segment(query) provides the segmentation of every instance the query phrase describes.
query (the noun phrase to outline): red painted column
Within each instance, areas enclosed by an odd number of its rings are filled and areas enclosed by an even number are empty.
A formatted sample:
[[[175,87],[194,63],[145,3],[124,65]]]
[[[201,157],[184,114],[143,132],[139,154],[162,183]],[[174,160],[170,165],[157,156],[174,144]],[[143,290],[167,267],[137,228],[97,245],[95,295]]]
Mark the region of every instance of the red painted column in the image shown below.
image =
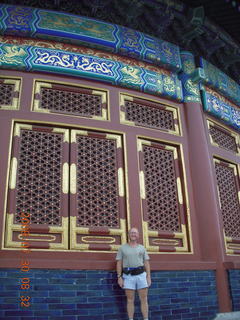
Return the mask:
[[[227,276],[227,272],[223,265],[224,255],[224,245],[222,237],[222,231],[219,222],[219,216],[218,201],[214,177],[213,160],[209,152],[208,143],[208,133],[205,126],[203,109],[200,103],[189,102],[184,104],[184,109],[186,120],[187,132],[189,147],[189,159],[193,189],[193,193],[196,211],[196,218],[199,232],[200,254],[203,261],[213,261],[217,262],[216,278],[219,307],[221,312],[231,311],[232,307],[229,291],[229,285]]]

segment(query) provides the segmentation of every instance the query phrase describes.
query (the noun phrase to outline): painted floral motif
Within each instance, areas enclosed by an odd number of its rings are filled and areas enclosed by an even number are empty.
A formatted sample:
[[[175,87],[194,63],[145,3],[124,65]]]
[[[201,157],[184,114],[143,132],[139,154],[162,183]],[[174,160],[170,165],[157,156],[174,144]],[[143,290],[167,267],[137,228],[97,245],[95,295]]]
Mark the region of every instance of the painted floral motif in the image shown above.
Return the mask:
[[[211,89],[207,88],[205,88],[203,92],[203,105],[205,110],[214,116],[224,121],[224,122],[238,130],[240,130],[240,111],[238,107],[233,105],[232,103],[227,101],[226,99],[215,92]]]
[[[56,51],[57,52],[48,51],[44,51],[41,49],[36,49],[37,57],[34,62],[36,64],[42,64],[60,67],[75,69],[82,70],[88,72],[113,75],[111,68],[113,65],[112,63],[108,63],[99,59],[94,59],[89,57],[85,57],[81,55],[72,54],[64,53]]]
[[[6,64],[15,65],[17,66],[23,64],[25,58],[26,58],[28,54],[26,50],[22,47],[14,45],[2,45],[0,49],[1,54],[0,55],[0,63],[2,64]]]
[[[131,66],[125,65],[124,67],[120,69],[121,73],[123,74],[123,78],[125,82],[130,82],[137,84],[141,84],[142,82],[142,80],[140,76],[141,72],[142,71],[138,68],[135,68]]]
[[[113,36],[114,26],[103,22],[90,19],[84,17],[80,17],[61,13],[49,12],[41,10],[39,13],[41,19],[38,26],[41,28],[53,30],[52,29],[78,34],[85,36],[92,37],[97,39],[101,39],[109,41],[116,41],[115,37]],[[54,20],[54,25],[53,23]]]
[[[52,40],[61,42],[64,36],[64,42],[70,44],[74,43],[78,45],[84,45],[91,48],[99,48],[108,52],[112,52],[132,58],[137,58],[148,63],[149,62],[157,66],[166,67],[174,72],[181,70],[181,63],[179,49],[176,45],[155,38],[131,29],[85,17],[77,16],[69,14],[25,7],[20,11],[14,6],[0,4],[0,13],[7,11],[8,16],[4,21],[1,27],[0,34],[10,35],[16,31],[19,36],[39,38],[46,40]]]
[[[212,86],[218,91],[223,94],[234,102],[236,102],[239,106],[240,104],[240,85],[238,84],[233,80],[213,65],[202,58],[201,59],[201,63],[205,73],[206,74],[206,78],[205,83],[208,85]]]
[[[79,54],[62,50],[43,48],[26,45],[12,45],[0,42],[0,51],[1,55],[0,64],[0,68],[13,68],[31,71],[44,71],[65,74],[70,74],[74,76],[80,76],[89,78],[89,73],[93,77],[105,81],[122,86],[136,89],[145,92],[149,92],[158,95],[162,94],[182,102],[182,93],[181,84],[176,75],[169,72],[162,73],[148,70],[143,67],[138,67],[117,61],[100,58],[94,56]]]

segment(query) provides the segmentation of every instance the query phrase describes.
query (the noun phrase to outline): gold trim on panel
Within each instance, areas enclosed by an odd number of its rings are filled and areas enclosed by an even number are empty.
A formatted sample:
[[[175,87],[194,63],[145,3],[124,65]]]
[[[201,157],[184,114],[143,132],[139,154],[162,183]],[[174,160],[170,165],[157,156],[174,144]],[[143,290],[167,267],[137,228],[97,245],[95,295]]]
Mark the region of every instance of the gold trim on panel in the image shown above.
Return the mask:
[[[176,238],[182,239],[183,246],[181,247],[175,247],[176,251],[181,252],[189,252],[188,250],[191,248],[188,248],[187,238],[187,234],[186,225],[182,224],[181,223],[181,228],[182,232],[180,233],[175,233],[174,236]]]
[[[178,177],[176,183],[177,181],[177,186],[178,196],[179,202],[182,206],[183,202],[183,198],[182,191],[181,181],[180,177]]]
[[[225,149],[217,144],[218,143],[214,142],[210,133],[211,132],[208,132],[209,134],[210,141],[212,145],[225,150],[229,152],[233,153],[237,155],[240,155],[240,139],[239,135],[235,131],[231,130],[231,128],[222,124],[222,123],[217,122],[217,121],[212,119],[206,118],[206,119],[208,130],[210,130],[210,125],[211,125],[218,128],[218,127],[223,130],[227,132],[228,134],[234,138],[235,138],[236,148],[237,146],[237,152],[235,152],[231,150]]]
[[[13,98],[13,102],[12,105],[13,109],[18,109],[18,106],[19,98]]]
[[[123,244],[127,242],[127,230],[126,219],[120,219],[120,227],[122,231],[121,237],[121,241],[122,243],[120,244]]]
[[[119,92],[120,97],[119,98],[120,106],[124,106],[125,99],[126,100],[130,101],[132,102],[134,98],[130,95],[128,95],[124,93]]]
[[[118,168],[118,189],[119,195],[120,197],[124,197],[125,194],[124,189],[124,183],[123,172],[123,168]]]
[[[54,121],[45,121],[38,119],[40,120],[33,120],[17,118],[15,118],[11,120],[18,123],[32,123],[34,126],[35,124],[44,125],[58,126],[62,127],[63,125],[69,129],[71,129],[71,132],[76,131],[82,131],[86,130],[86,135],[88,135],[88,131],[97,131],[102,133],[111,132],[112,134],[121,135],[122,135],[126,132],[122,131],[109,129],[99,127],[82,125],[67,123],[58,122]]]
[[[60,243],[49,243],[49,248],[54,249],[67,249],[68,247],[68,217],[62,217],[62,226],[49,226],[49,233],[54,233],[61,234],[62,238],[62,242]],[[14,214],[7,214],[6,225],[6,243],[5,247],[16,248],[22,247],[22,246],[21,242],[13,241],[12,238],[13,231],[17,231],[20,232],[23,230],[21,224],[14,224]],[[42,238],[46,237],[50,237],[53,239],[49,240],[45,239],[27,238],[24,237],[24,240],[35,241],[46,241],[48,242],[53,241],[57,238],[56,237],[55,235],[47,234],[34,234],[30,233],[29,232],[28,237],[38,237]],[[18,239],[22,239],[21,235],[18,235]]]
[[[112,134],[106,134],[106,139],[116,140],[117,149],[118,148],[122,148],[122,145],[121,136]]]
[[[12,213],[6,213],[6,227],[5,231],[6,229],[5,236],[5,246],[8,247],[13,247],[13,243],[14,243],[12,240],[12,228],[14,225],[14,214]]]
[[[213,158],[215,163],[216,163],[220,164],[221,162],[219,159]]]
[[[130,212],[129,193],[129,181],[128,162],[127,163],[128,156],[128,152],[127,147],[126,134],[123,134],[123,142],[124,166],[125,182],[126,200],[126,215],[125,228],[124,226],[125,234],[130,228],[130,216],[131,218]],[[126,239],[126,234],[125,237]]]
[[[92,89],[92,94],[101,96],[101,102],[104,104],[108,103],[107,102],[107,93],[103,91],[93,90]]]
[[[55,133],[59,133],[63,134],[64,138],[63,142],[65,142],[69,143],[69,131],[68,129],[60,128],[55,128],[57,127],[53,128],[52,132]]]
[[[17,171],[18,161],[16,157],[13,157],[11,160],[10,171],[9,188],[11,189],[15,189],[16,187],[17,175]]]
[[[121,124],[132,126],[135,126],[135,123],[132,121],[127,120],[123,120],[122,117],[123,112],[120,112],[120,120]]]
[[[55,235],[47,234],[34,234],[30,233],[29,232],[28,237],[30,237],[30,238],[22,237],[22,234],[19,234],[18,237],[19,240],[34,241],[44,241],[49,242],[54,241],[56,240],[56,236]],[[43,238],[41,239],[36,239],[36,237]],[[43,239],[45,238],[51,238],[49,239]],[[34,238],[31,238],[32,236]]]
[[[145,179],[144,172],[142,169],[139,173],[140,189],[140,195],[142,200],[146,199],[145,188]]]
[[[82,135],[86,136],[88,135],[88,131],[84,130],[71,130],[71,143],[76,143],[77,141],[77,135]]]
[[[18,93],[18,97],[13,97],[11,105],[0,105],[0,110],[19,110],[20,104],[20,99],[22,82],[22,78],[17,77],[5,76],[0,76],[0,79],[4,79],[2,83],[7,84],[14,85],[14,92],[16,92]]]
[[[240,250],[240,244],[232,243],[228,243],[228,249],[239,250]]]
[[[34,93],[40,94],[41,93],[41,89],[42,87],[47,88],[52,88],[52,84],[49,82],[41,82],[37,80],[35,80]]]
[[[64,125],[62,123],[49,121],[22,119],[12,119],[12,125],[13,123],[12,129],[16,135],[20,135],[20,129],[24,128],[25,129],[32,129],[32,125],[39,124],[43,124],[44,125],[48,124],[54,126],[58,125],[60,126]],[[121,243],[126,242],[126,238],[127,222],[125,219],[120,219],[121,230],[117,229],[110,229],[110,234],[116,234],[121,236]],[[107,129],[101,128],[97,128],[82,126],[73,125],[69,124],[64,124],[70,129],[71,127],[71,132],[77,131],[83,133],[83,130],[75,130],[76,127],[89,129],[90,130],[96,130],[105,133]],[[118,146],[122,146],[121,140],[122,136],[126,139],[125,134],[126,133],[113,130],[107,130],[108,132],[112,132],[112,138],[118,141]],[[53,251],[57,249],[68,252],[68,250],[63,247],[62,243],[59,244],[57,243],[50,244],[50,249],[41,249],[41,251]],[[67,244],[68,238],[68,233],[61,233],[62,237],[64,243]],[[62,227],[55,227],[51,227],[53,233],[55,229],[58,234],[61,231]],[[117,250],[120,246],[111,245],[112,250]],[[124,160],[125,162],[126,156],[126,147],[127,146],[123,145],[125,154]],[[88,228],[85,228],[85,234],[89,234]],[[129,207],[128,206],[127,214],[128,219],[129,217]],[[6,250],[14,250],[16,249],[11,247]],[[98,252],[100,251],[94,250],[90,250],[90,252]],[[64,217],[62,222],[64,225],[64,220],[69,218]],[[39,249],[32,248],[33,251],[38,251]],[[125,175],[127,175],[127,170],[128,169],[124,170]],[[103,252],[109,253],[110,251],[103,250]],[[89,133],[85,130],[84,134],[86,135]],[[89,248],[87,245],[84,250]],[[9,152],[10,156],[11,149],[10,147]],[[127,205],[129,206],[128,200],[127,198]],[[72,233],[71,241],[74,235]],[[8,162],[11,162],[10,157]],[[11,139],[14,137],[11,135]],[[9,230],[12,232],[13,229]],[[30,123],[29,125],[25,123]],[[15,123],[15,128],[13,127]],[[8,177],[9,180],[10,173]],[[79,228],[76,229],[79,231]],[[11,237],[11,233],[9,236]],[[3,236],[3,240],[5,239]],[[76,252],[79,250],[75,250]]]
[[[97,236],[94,235],[90,236],[85,236],[80,239],[85,243],[103,243],[110,244],[116,242],[116,239],[112,237],[102,236]]]
[[[172,105],[167,101],[165,101],[163,97],[159,97],[159,100],[144,97],[132,94],[125,93],[123,92],[119,92],[119,107],[124,106],[125,106],[125,100],[133,102],[134,98],[145,101],[150,101],[148,102],[159,104],[164,106],[165,110],[167,110],[173,112],[173,117],[175,121],[174,126],[175,130],[166,130],[159,128],[160,129],[154,128],[146,127],[139,125],[141,124],[137,125],[132,121],[126,120],[125,117],[125,112],[120,110],[120,116],[120,123],[126,125],[134,126],[150,130],[159,131],[170,134],[180,136],[182,136],[182,127],[180,111],[180,107],[182,104],[180,103],[176,105]],[[124,116],[122,115],[121,114],[122,113],[124,113]],[[176,122],[177,119],[178,125]]]
[[[235,180],[236,179],[238,179],[239,175],[239,165],[238,163],[234,163],[230,160],[222,157],[218,155],[213,155],[213,163],[221,164],[221,161],[225,162],[228,166],[228,168],[229,168],[233,169],[234,173]],[[216,188],[217,186],[217,191],[218,195],[220,208],[221,208],[220,195],[220,193],[219,188],[217,183]],[[237,191],[238,197],[239,203],[240,201],[240,191]],[[216,171],[216,169],[214,166],[214,171]]]
[[[70,219],[70,233],[71,231],[70,249],[78,249],[80,250],[94,252],[94,250],[90,250],[88,246],[90,245],[77,243],[77,234],[85,235],[89,235],[86,237],[91,237],[96,238],[101,237],[99,238],[105,237],[107,238],[113,236],[120,236],[121,238],[121,243],[120,245],[110,245],[111,249],[110,251],[115,251],[119,248],[121,244],[125,243],[126,243],[126,220],[124,219],[120,219],[120,229],[114,229],[110,228],[109,231],[109,235],[104,236],[100,236],[90,235],[89,230],[89,228],[83,227],[78,227],[76,226],[77,218],[76,216],[71,216]],[[101,251],[96,251],[99,252]]]
[[[143,144],[149,146],[151,146],[152,142],[151,144],[151,141],[143,140],[139,138],[137,138],[137,144],[138,152],[142,152],[143,150]]]
[[[173,239],[156,239],[152,240],[153,243],[157,245],[171,245],[175,246],[173,245],[178,245],[178,241]]]
[[[106,111],[106,109],[102,109],[102,116],[95,116],[85,117],[86,119],[101,120],[108,120],[106,119],[105,119],[107,114]]]
[[[228,247],[228,244],[232,242],[234,240],[230,237],[228,237],[225,235],[225,231],[223,228],[223,235],[224,239],[225,249],[227,255],[236,255],[234,252],[234,250]]]
[[[143,220],[142,221],[143,235],[143,239],[145,247],[148,248],[149,246],[149,242],[148,227],[148,222]]]
[[[152,237],[157,237],[158,235],[158,231],[148,230],[148,235]]]
[[[77,241],[76,234],[76,216],[70,216],[70,235],[71,233],[70,240],[70,250],[73,249],[74,249],[74,247]]]
[[[20,88],[21,80],[21,78],[17,79],[18,78],[14,78],[10,79],[8,76],[3,82],[6,84],[13,84],[15,86],[14,89],[15,91],[19,92]],[[0,76],[0,78],[5,78],[2,76]]]
[[[70,166],[70,193],[72,194],[76,194],[77,190],[77,168],[75,163],[72,163]]]
[[[48,109],[44,109],[39,107],[40,101],[40,100],[35,99],[33,103],[33,110],[36,112],[46,113],[50,113],[50,110]]]
[[[229,163],[228,166],[229,164],[229,168],[233,169],[235,178],[239,177],[238,176],[237,168],[235,164]]]
[[[78,244],[77,241],[77,234],[89,234],[89,232],[88,228],[76,227],[77,217],[75,216],[71,216],[70,219],[70,230],[71,234],[70,241],[70,250],[73,249],[77,249],[87,251],[89,250],[89,244]]]
[[[181,146],[182,144],[182,142],[179,142],[171,139],[171,140],[164,139],[160,138],[158,138],[151,136],[147,136],[139,134],[138,135],[137,133],[136,138],[140,140],[145,144],[147,144],[151,145],[153,141],[161,144],[163,143],[167,145],[168,144],[170,144],[169,147],[171,147],[171,144],[174,144],[175,146],[171,148],[176,148],[177,146]],[[174,138],[172,137],[171,137],[169,138]],[[180,138],[182,138],[181,136]],[[164,133],[165,135],[165,132]]]
[[[62,182],[62,191],[64,194],[68,194],[69,190],[69,165],[66,161],[63,165]]]
[[[4,200],[4,211],[2,227],[2,235],[1,248],[3,249],[5,245],[6,226],[6,222],[7,216],[6,218],[7,212],[6,214],[7,208],[8,193],[10,176],[11,157],[12,148],[13,136],[14,125],[14,121],[12,119],[11,123],[10,134],[8,148],[7,167],[7,174],[6,174]]]
[[[52,249],[68,249],[68,232],[69,226],[68,228],[69,222],[69,218],[67,217],[62,217],[62,221],[61,226],[49,226],[49,232],[52,233],[56,233],[61,234],[62,238],[62,242],[60,243],[49,243],[49,248]]]
[[[23,129],[27,129],[32,130],[32,127],[34,126],[30,125],[29,125],[21,123],[15,123],[14,132],[14,136],[19,136],[20,138],[20,130]]]
[[[107,109],[103,108],[102,109],[102,120],[108,120],[107,115]],[[97,120],[101,120],[99,117]]]
[[[176,252],[159,252],[158,247],[150,246],[148,237],[158,237],[158,231],[148,230],[148,223],[144,221],[142,222],[144,235],[144,241],[145,245],[151,253],[164,254],[176,254],[180,253],[189,254],[193,254],[194,252],[192,236],[191,223],[190,211],[188,195],[187,180],[183,148],[182,142],[170,141],[172,140],[159,139],[147,136],[137,135],[137,141],[138,151],[142,151],[142,145],[147,142],[151,145],[151,141],[155,141],[159,143],[165,143],[174,144],[175,146],[171,146],[166,145],[166,149],[175,151],[178,159],[180,157],[182,165],[183,182],[182,180],[183,186],[181,183],[182,178],[178,177],[176,180],[178,192],[179,201],[182,205],[186,200],[186,211],[185,213],[186,217],[187,225],[181,225],[182,229],[182,232],[173,234],[175,235],[173,236],[182,240],[183,246],[175,248]],[[139,178],[140,182],[140,194],[142,189],[141,186],[141,182],[143,178]],[[141,200],[141,209],[143,213],[143,206]],[[183,198],[183,187],[185,192],[184,197],[184,201]],[[140,167],[138,160],[138,165],[140,169]],[[179,149],[179,153],[178,151],[177,147]],[[187,244],[189,240],[189,245]]]
[[[137,150],[138,152],[142,152],[143,150],[143,140],[139,139],[137,139]]]
[[[56,115],[57,114],[61,116],[68,117],[79,117],[85,119],[91,119],[103,121],[108,121],[110,120],[110,116],[109,93],[109,89],[102,88],[93,86],[63,81],[52,80],[42,79],[34,79],[34,89],[32,95],[32,106],[31,111],[44,113],[48,113]],[[91,90],[93,94],[100,95],[102,104],[106,104],[106,108],[102,108],[102,116],[95,116],[87,117],[83,115],[76,115],[53,112],[50,111],[52,110],[39,108],[39,100],[34,98],[35,94],[40,94],[41,90],[41,87],[52,88],[54,84],[57,85],[63,85],[75,87],[79,88],[83,88]]]
[[[221,205],[220,196],[220,192],[218,184],[216,184],[217,192],[218,199],[219,203],[220,210],[222,210]]]
[[[174,161],[175,160],[179,159],[178,158],[178,155],[177,148],[172,146],[167,145],[166,144],[165,149],[173,152]]]

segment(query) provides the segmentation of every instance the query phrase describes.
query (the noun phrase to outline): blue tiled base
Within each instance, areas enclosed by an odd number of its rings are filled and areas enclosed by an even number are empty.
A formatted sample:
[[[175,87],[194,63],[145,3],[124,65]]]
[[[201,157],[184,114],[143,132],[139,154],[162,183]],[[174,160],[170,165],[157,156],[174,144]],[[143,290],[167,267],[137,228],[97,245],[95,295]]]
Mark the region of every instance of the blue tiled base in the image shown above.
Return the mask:
[[[116,273],[105,271],[67,270],[60,270],[32,269],[28,272],[24,273],[17,269],[0,269],[0,276],[1,280],[0,291],[0,319],[29,320],[58,320],[62,319],[71,320],[127,320],[125,298],[123,290],[119,288],[116,282]],[[154,320],[170,320],[174,319],[201,320],[212,320],[218,311],[215,279],[215,275],[214,271],[154,271],[152,274],[152,285],[149,291],[149,306],[150,312],[149,319]],[[20,287],[20,279],[23,277],[30,277],[31,286],[29,290],[22,290]],[[31,307],[21,307],[20,300],[20,295],[31,296]],[[142,320],[140,309],[139,299],[136,298],[135,320]]]
[[[232,302],[233,306],[233,311],[240,311],[240,270],[229,270],[228,275],[229,273],[229,278],[231,293]]]

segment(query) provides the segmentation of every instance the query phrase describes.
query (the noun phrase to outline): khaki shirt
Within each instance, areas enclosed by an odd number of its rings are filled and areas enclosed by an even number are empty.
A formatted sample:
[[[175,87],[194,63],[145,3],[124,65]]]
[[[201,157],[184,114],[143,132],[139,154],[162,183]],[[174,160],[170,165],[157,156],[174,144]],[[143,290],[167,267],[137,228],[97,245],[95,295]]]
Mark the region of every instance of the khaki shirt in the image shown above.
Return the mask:
[[[116,258],[116,260],[122,260],[123,264],[123,268],[133,268],[137,267],[142,266],[144,265],[144,261],[150,259],[148,255],[144,246],[139,244],[135,247],[131,247],[128,243],[126,243],[119,248]]]

